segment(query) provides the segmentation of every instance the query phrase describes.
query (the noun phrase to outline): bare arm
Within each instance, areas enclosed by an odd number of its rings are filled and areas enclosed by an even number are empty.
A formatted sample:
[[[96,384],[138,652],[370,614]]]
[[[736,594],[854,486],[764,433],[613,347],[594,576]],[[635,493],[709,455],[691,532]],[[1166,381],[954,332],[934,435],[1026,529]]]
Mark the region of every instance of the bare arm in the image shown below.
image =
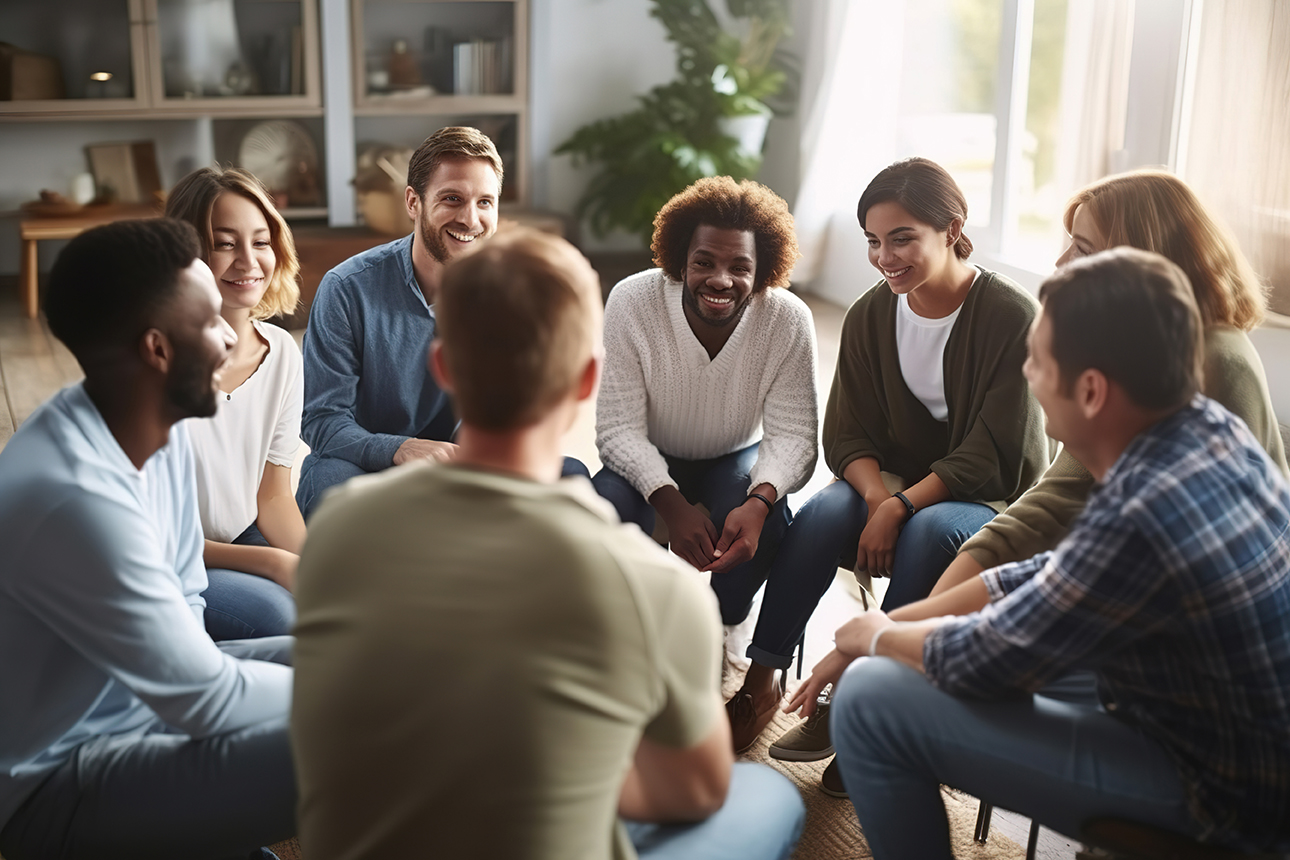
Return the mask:
[[[293,591],[299,555],[273,547],[239,545],[206,540],[203,559],[208,568],[221,568],[248,573],[266,578],[289,590]]]
[[[632,765],[626,776],[620,796],[618,808],[619,815],[630,820],[665,823],[698,821],[709,817],[723,805],[728,790],[733,762],[729,725],[723,709],[717,709],[717,718],[708,736],[694,746],[681,749],[668,747],[642,737]]]
[[[933,588],[929,596],[933,597],[945,592],[963,583],[978,577],[986,568],[969,553],[960,553],[944,572]]]
[[[978,576],[967,580],[952,588],[919,601],[911,603],[893,610],[889,615],[893,620],[904,622],[949,616],[967,615],[982,610],[989,602],[989,595],[983,580]]]
[[[257,526],[270,545],[298,555],[305,541],[306,529],[304,521],[291,489],[291,471],[289,467],[270,463],[266,463],[257,494]]]

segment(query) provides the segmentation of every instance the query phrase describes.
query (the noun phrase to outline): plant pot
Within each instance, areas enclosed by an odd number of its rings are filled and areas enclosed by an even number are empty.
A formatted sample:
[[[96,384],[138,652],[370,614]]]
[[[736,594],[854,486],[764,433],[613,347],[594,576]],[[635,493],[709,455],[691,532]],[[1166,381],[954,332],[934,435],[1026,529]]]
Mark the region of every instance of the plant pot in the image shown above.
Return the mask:
[[[771,116],[768,112],[767,114],[751,114],[718,118],[717,125],[722,133],[736,140],[739,148],[744,154],[759,156],[762,152]]]

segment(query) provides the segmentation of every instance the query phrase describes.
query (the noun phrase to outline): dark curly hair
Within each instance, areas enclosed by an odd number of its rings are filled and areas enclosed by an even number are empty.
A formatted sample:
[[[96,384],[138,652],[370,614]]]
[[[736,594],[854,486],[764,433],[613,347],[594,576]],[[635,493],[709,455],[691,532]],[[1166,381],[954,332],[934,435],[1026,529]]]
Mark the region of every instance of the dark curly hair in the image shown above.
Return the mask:
[[[702,178],[672,198],[656,215],[651,246],[654,261],[670,279],[682,280],[689,248],[694,232],[700,225],[753,232],[758,261],[753,290],[788,286],[790,273],[800,254],[795,234],[794,220],[785,201],[767,187],[750,180],[738,182],[727,176]]]

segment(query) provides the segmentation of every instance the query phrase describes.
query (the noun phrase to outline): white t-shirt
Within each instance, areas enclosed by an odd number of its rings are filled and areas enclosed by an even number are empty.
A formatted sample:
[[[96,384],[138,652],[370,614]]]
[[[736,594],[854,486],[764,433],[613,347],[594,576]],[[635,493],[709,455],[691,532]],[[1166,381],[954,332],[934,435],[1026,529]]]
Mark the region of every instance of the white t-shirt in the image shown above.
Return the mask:
[[[943,358],[946,345],[962,308],[962,304],[947,316],[937,319],[927,319],[916,314],[909,306],[907,295],[898,295],[898,306],[896,322],[896,337],[902,375],[908,388],[937,421],[945,421],[949,415],[945,397]],[[972,285],[981,274],[977,268]]]
[[[252,324],[269,345],[269,352],[254,373],[232,392],[219,392],[216,415],[208,419],[192,419],[186,422],[194,451],[200,520],[206,539],[230,543],[257,519],[256,497],[266,462],[291,468],[299,445],[303,396],[302,355],[290,334],[276,325],[259,321]]]

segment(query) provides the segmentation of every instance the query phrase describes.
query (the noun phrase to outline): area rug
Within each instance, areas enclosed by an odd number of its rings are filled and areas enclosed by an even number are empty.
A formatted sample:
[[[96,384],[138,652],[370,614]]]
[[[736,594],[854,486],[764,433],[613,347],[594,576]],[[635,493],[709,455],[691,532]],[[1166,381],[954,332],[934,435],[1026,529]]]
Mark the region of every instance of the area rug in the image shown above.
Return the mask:
[[[801,839],[793,856],[795,860],[861,860],[872,857],[850,802],[827,795],[819,789],[820,777],[828,762],[800,763],[779,761],[769,758],[768,749],[772,742],[799,722],[799,717],[780,713],[753,748],[741,758],[745,760],[767,763],[791,779],[798,787],[806,806],[807,818]],[[984,846],[973,840],[978,806],[977,799],[943,786],[941,795],[947,810],[954,856],[960,860],[1022,860],[1025,855],[1024,848],[993,830]]]

